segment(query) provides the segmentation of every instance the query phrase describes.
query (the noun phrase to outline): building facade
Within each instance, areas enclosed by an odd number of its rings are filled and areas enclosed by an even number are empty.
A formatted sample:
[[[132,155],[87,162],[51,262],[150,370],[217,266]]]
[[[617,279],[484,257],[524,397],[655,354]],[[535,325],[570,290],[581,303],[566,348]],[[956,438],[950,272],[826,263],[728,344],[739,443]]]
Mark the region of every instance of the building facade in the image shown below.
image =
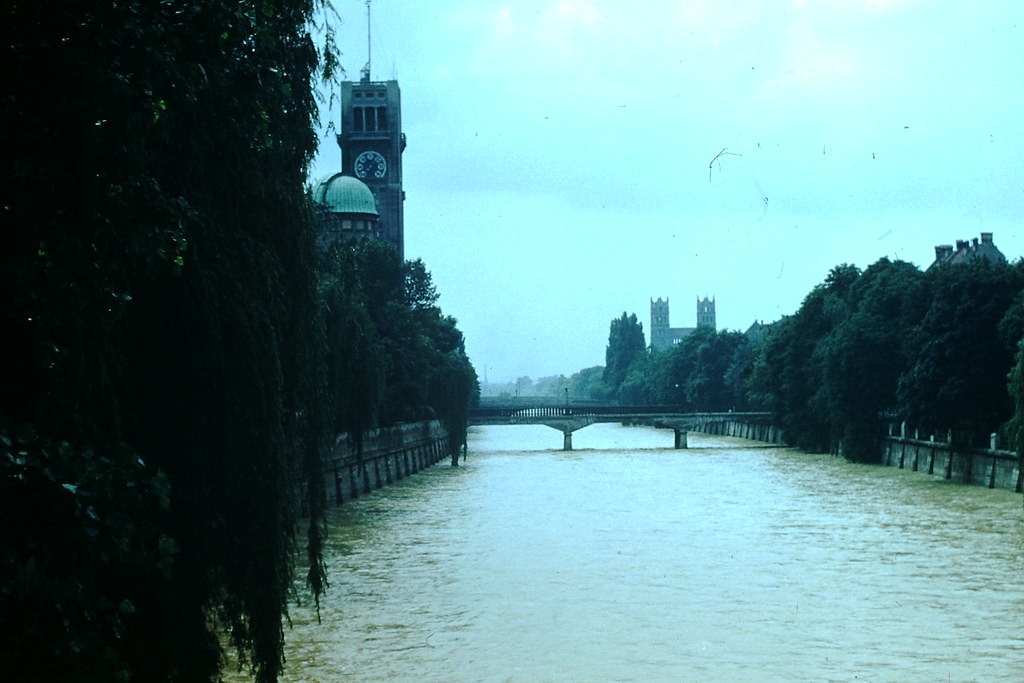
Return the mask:
[[[355,177],[364,183],[372,192],[379,216],[377,228],[381,239],[394,245],[404,260],[404,216],[403,207],[405,196],[402,184],[402,154],[406,146],[406,139],[401,127],[401,98],[398,82],[394,80],[382,81],[370,81],[369,71],[365,70],[360,82],[345,81],[341,83],[341,111],[340,132],[336,138],[341,152],[342,174]]]
[[[686,328],[673,328],[670,324],[669,298],[663,300],[659,297],[656,301],[651,298],[651,313],[650,324],[651,346],[655,351],[661,351],[677,344],[699,327],[708,327],[714,330],[717,326],[716,321],[715,300],[705,297],[701,300],[698,296],[696,306],[696,327]]]
[[[972,263],[984,261],[994,265],[1007,263],[1007,259],[994,244],[992,232],[981,232],[979,237],[971,240],[957,240],[955,246],[947,244],[935,246],[935,260],[929,269],[941,266]]]
[[[341,173],[336,173],[320,181],[313,189],[313,199],[320,214],[320,232],[318,238],[321,249],[325,249],[333,245],[347,243],[363,238],[382,239],[376,200],[369,187],[357,178]]]

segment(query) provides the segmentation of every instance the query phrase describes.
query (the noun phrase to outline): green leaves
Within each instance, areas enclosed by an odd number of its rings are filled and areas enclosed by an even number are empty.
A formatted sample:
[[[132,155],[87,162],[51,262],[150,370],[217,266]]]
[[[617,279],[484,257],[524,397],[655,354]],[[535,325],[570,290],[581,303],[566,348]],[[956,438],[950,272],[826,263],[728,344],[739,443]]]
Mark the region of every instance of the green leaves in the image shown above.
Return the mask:
[[[635,361],[643,357],[646,347],[642,324],[638,321],[635,313],[628,315],[623,311],[622,317],[611,320],[608,344],[606,348],[606,359],[603,380],[616,393],[628,374],[630,365]]]
[[[312,78],[318,66],[308,31],[314,4],[307,1],[40,3],[16,1],[4,5],[5,63],[12,75],[0,105],[0,134],[6,157],[0,173],[5,238],[0,260],[0,385],[19,388],[0,397],[5,440],[3,538],[13,538],[0,591],[16,615],[24,612],[25,636],[2,646],[54,668],[37,678],[62,679],[93,675],[98,680],[204,680],[218,676],[221,640],[209,631],[221,619],[260,679],[274,679],[281,667],[281,619],[291,585],[299,504],[322,518],[323,391],[321,370],[325,343],[315,285],[313,227],[302,183],[316,144]],[[17,426],[31,426],[41,437],[16,438]],[[319,547],[311,549],[311,566],[322,567]]]
[[[977,442],[1010,418],[1010,400],[1002,388],[1012,361],[1008,340],[1018,335],[1023,317],[1012,305],[1024,286],[1021,266],[972,265],[936,268],[923,273],[910,264],[882,259],[861,273],[848,266],[837,267],[806,297],[799,311],[775,324],[756,363],[756,388],[768,398],[778,424],[794,444],[812,450],[839,450],[852,460],[873,461],[879,457],[878,440],[882,433],[881,414],[897,415],[925,432],[952,429]]]

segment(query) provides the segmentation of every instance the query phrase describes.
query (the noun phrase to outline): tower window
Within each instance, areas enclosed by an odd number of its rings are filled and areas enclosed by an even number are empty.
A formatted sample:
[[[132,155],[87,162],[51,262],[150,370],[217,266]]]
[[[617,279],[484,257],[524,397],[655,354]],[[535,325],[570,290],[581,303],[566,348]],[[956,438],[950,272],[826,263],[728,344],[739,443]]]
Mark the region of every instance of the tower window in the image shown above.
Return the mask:
[[[387,108],[383,106],[371,106],[365,107],[357,106],[353,108],[353,131],[358,132],[363,132],[386,131],[388,128],[387,115]]]

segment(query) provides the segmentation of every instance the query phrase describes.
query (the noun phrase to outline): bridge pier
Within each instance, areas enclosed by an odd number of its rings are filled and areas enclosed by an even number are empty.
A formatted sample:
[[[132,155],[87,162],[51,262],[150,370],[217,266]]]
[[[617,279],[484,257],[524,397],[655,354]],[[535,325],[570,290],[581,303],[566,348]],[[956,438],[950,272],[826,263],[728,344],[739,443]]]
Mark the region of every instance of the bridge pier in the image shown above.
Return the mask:
[[[687,429],[674,428],[674,449],[688,449],[687,438]]]
[[[573,450],[572,441],[572,430],[563,430],[563,451],[569,451]]]

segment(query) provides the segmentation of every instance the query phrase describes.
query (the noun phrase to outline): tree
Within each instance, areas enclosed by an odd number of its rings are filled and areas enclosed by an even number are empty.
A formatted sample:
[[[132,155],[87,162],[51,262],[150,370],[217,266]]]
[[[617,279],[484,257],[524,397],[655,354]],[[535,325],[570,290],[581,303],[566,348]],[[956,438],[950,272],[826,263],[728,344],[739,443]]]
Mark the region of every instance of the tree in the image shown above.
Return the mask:
[[[316,142],[312,82],[318,56],[308,33],[312,1],[39,3],[15,1],[3,9],[4,69],[10,76],[0,110],[4,165],[0,170],[5,246],[0,251],[0,380],[20,390],[0,397],[4,501],[20,501],[19,521],[5,515],[1,571],[0,612],[34,615],[0,645],[8,673],[27,666],[40,679],[207,680],[217,676],[221,660],[220,631],[224,628],[259,680],[274,680],[281,668],[282,620],[293,575],[299,508],[309,511],[306,529],[310,586],[322,590],[323,456],[327,420],[321,369],[326,346],[316,292],[314,230],[303,183]],[[77,552],[73,562],[59,546]]]
[[[555,375],[539,378],[535,384],[535,391],[538,396],[543,396],[564,397],[569,381],[564,375]]]
[[[825,364],[834,329],[849,315],[849,296],[851,288],[859,276],[859,269],[850,265],[839,265],[831,270],[823,283],[816,286],[805,298],[797,312],[773,325],[765,339],[760,358],[755,364],[754,381],[757,392],[767,397],[776,423],[785,431],[788,440],[796,446],[810,450],[823,451],[835,447],[839,439],[829,412],[828,393],[825,384]]]
[[[449,431],[449,441],[454,448],[464,443],[470,405],[479,393],[475,371],[465,353],[463,337],[454,318],[444,315],[436,303],[439,297],[429,272],[421,260],[402,261],[393,246],[376,240],[364,240],[351,247],[351,257],[364,292],[366,309],[376,331],[384,380],[379,420],[383,424],[437,418],[442,419]]]
[[[569,393],[571,399],[609,400],[610,396],[610,391],[603,381],[604,366],[593,366],[574,373],[569,379]]]
[[[910,365],[899,379],[898,395],[907,419],[926,429],[953,429],[972,439],[982,438],[1010,417],[1011,407],[1008,395],[1003,391],[1006,375],[1013,363],[1013,349],[1008,347],[999,333],[999,324],[1024,286],[1024,272],[1020,266],[976,264],[933,269],[926,273],[930,296],[928,308],[912,335],[914,351]]]
[[[694,358],[693,372],[684,381],[687,403],[696,410],[705,411],[726,411],[735,407],[734,395],[726,381],[726,374],[738,349],[743,343],[743,335],[738,332],[721,331],[717,332],[710,328],[698,328],[681,343]]]
[[[762,404],[760,399],[753,390],[753,378],[754,368],[760,349],[760,342],[753,342],[744,334],[742,338],[738,343],[723,377],[723,381],[730,400],[731,406],[740,411],[744,411],[761,408]]]
[[[348,433],[354,441],[357,452],[361,452],[362,435],[378,424],[385,396],[387,359],[383,351],[381,339],[368,310],[352,251],[336,246],[324,252],[319,273],[319,298],[323,311],[326,341],[325,373],[327,397],[326,404],[331,406],[328,422],[329,434]]]
[[[620,386],[618,393],[620,405],[644,406],[654,403],[652,392],[652,381],[651,374],[654,368],[651,356],[646,352],[631,363],[627,369],[627,374]]]
[[[630,365],[644,354],[646,346],[642,325],[637,319],[635,313],[628,316],[624,311],[622,317],[611,320],[608,344],[606,348],[606,362],[602,380],[616,393],[627,375]]]
[[[914,265],[900,261],[893,262],[883,258],[868,268],[850,288],[849,314],[839,322],[831,334],[825,357],[824,378],[833,433],[838,434],[846,457],[854,461],[875,462],[881,456],[880,441],[882,434],[881,414],[897,407],[896,391],[898,379],[908,365],[908,337],[921,316],[924,300],[923,275]]]
[[[1010,439],[1011,447],[1015,449],[1018,455],[1018,476],[1016,488],[1019,492],[1024,484],[1024,336],[1018,343],[1014,358],[1014,362],[1008,374],[1007,387],[1013,406],[1013,414],[1007,425],[1007,429]]]

